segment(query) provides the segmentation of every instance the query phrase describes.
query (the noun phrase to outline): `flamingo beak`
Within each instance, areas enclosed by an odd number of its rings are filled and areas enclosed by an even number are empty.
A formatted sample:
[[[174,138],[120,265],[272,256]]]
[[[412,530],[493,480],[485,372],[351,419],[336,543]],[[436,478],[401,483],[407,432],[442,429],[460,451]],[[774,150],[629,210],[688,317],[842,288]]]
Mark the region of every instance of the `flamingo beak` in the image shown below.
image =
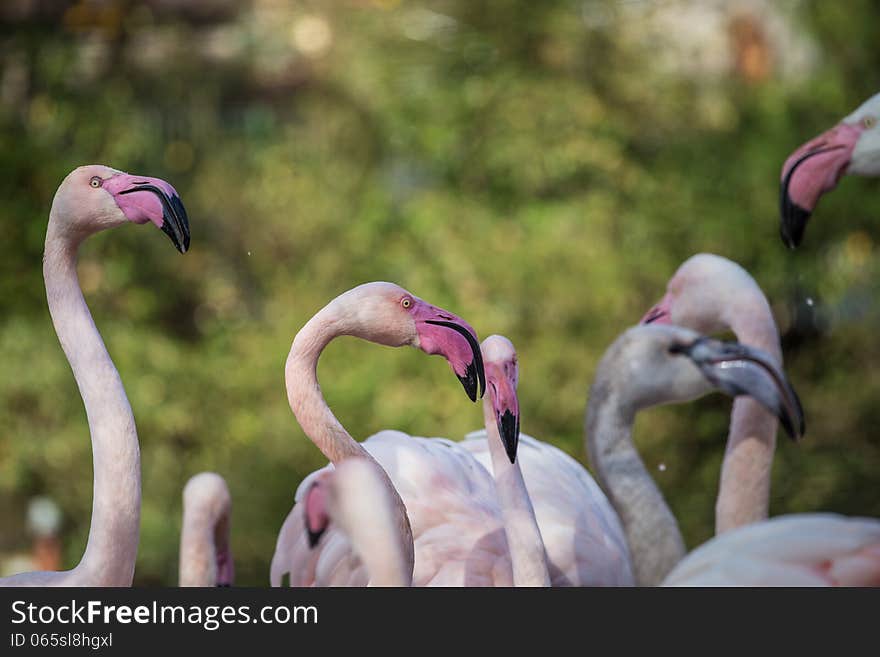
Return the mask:
[[[505,370],[504,364],[491,362],[486,364],[486,374],[490,398],[500,436],[507,455],[511,463],[515,463],[520,432],[520,417],[516,392],[515,368],[511,368],[510,375]]]
[[[822,195],[835,187],[848,168],[861,131],[856,125],[841,123],[825,133],[801,146],[788,158],[783,166],[780,189],[780,232],[783,242],[790,248],[795,248],[801,243],[807,222]]]
[[[737,342],[725,342],[703,337],[688,345],[676,345],[671,348],[672,353],[683,353],[689,356],[710,383],[723,392],[733,397],[744,395],[752,397],[776,416],[791,439],[798,440],[805,434],[805,422],[803,408],[796,392],[773,358],[761,350]]]
[[[304,501],[305,511],[304,515],[309,548],[314,549],[329,525],[330,520],[327,511],[327,496],[324,484],[319,478],[312,484],[307,493]]]
[[[119,208],[130,221],[140,224],[150,221],[162,230],[171,240],[178,251],[185,254],[190,244],[190,231],[187,213],[177,192],[169,183],[158,178],[136,176],[125,173],[117,173],[104,182],[105,189],[112,194]]]
[[[640,320],[640,324],[649,324],[653,323],[660,324],[671,324],[671,313],[672,299],[668,292],[662,300],[650,309]]]

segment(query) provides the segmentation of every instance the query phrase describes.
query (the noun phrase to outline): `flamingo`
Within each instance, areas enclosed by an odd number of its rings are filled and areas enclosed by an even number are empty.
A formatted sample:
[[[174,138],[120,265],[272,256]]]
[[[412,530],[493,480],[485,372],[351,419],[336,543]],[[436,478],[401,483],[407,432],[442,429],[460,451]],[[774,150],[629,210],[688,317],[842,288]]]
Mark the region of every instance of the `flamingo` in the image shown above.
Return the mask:
[[[370,575],[344,531],[331,524],[320,538],[320,544],[310,549],[303,501],[315,478],[348,458],[358,457],[376,464],[388,496],[393,500],[393,525],[405,549],[405,571],[412,571],[414,585],[512,585],[513,579],[509,552],[491,475],[458,443],[439,438],[421,438],[386,429],[358,444],[333,415],[323,397],[315,375],[318,358],[326,345],[338,335],[350,335],[388,346],[412,345],[428,353],[444,355],[472,400],[476,402],[478,381],[482,392],[485,388],[485,375],[480,349],[472,328],[459,317],[431,305],[392,283],[363,284],[337,297],[311,319],[295,337],[286,363],[285,376],[289,403],[303,431],[332,463],[308,476],[297,489],[294,506],[281,526],[269,578],[274,587],[289,573],[291,585],[367,585]]]
[[[626,538],[619,520],[609,501],[585,468],[558,448],[519,432],[520,419],[516,394],[518,371],[516,352],[512,343],[502,336],[490,336],[481,344],[490,399],[484,399],[485,429],[468,434],[462,444],[494,477],[503,514],[516,584],[545,585],[544,572],[553,586],[597,586],[632,585],[634,581]],[[503,444],[515,446],[517,433],[520,437],[515,460],[503,451],[501,437],[508,436]]]
[[[601,484],[619,515],[626,533],[638,585],[658,584],[685,555],[684,542],[674,516],[638,454],[632,439],[632,428],[637,411],[655,405],[693,400],[715,389],[732,396],[746,394],[756,399],[780,418],[784,426],[802,427],[802,411],[796,395],[775,360],[764,352],[747,345],[714,340],[682,327],[658,325],[641,325],[628,330],[609,347],[599,364],[590,392],[586,416],[587,449]]]
[[[94,477],[93,505],[87,546],[79,563],[70,571],[44,571],[19,574],[0,580],[0,584],[14,586],[131,586],[138,546],[141,496],[139,447],[134,418],[119,375],[96,328],[80,288],[76,271],[77,254],[82,241],[99,231],[131,222],[138,224],[151,222],[167,234],[180,252],[187,252],[190,238],[187,215],[178,195],[170,184],[160,179],[131,175],[99,164],[78,167],[66,177],[57,190],[50,211],[45,244],[43,267],[48,305],[56,333],[74,374],[86,410],[93,449]]]
[[[461,444],[488,469],[493,470],[498,505],[510,554],[513,582],[514,586],[548,586],[550,581],[545,550],[532,506],[516,460],[519,431],[519,412],[516,391],[518,372],[515,349],[508,339],[495,335],[486,339],[480,347],[486,376],[486,386],[490,394],[483,398],[485,428],[482,445],[491,455],[475,452],[476,440]],[[325,482],[339,476],[331,470],[325,470],[312,483],[305,496],[305,517],[310,543],[314,546],[329,524],[331,514],[327,512],[327,496]],[[376,501],[364,502],[365,491],[358,491],[355,486],[347,486],[343,492],[350,492],[358,498],[350,503],[351,510],[361,510],[361,522],[372,515],[366,509],[378,507],[378,491],[374,496]],[[340,526],[355,545],[356,552],[366,561],[364,555],[368,550],[357,547],[353,527],[357,516],[353,512],[348,515],[348,527]],[[393,555],[402,551],[398,548],[380,551]],[[399,576],[390,580],[398,586],[402,580]],[[366,570],[371,573],[378,565]],[[394,572],[400,573],[400,568],[395,567]]]
[[[739,342],[760,349],[771,356],[778,366],[782,367],[782,354],[778,330],[769,303],[755,280],[739,265],[725,258],[710,254],[697,254],[685,261],[669,281],[666,294],[642,319],[642,323],[673,324],[689,328],[703,334],[710,334],[731,330]],[[746,396],[734,400],[727,443],[716,504],[716,534],[749,523],[768,518],[770,481],[778,425],[776,417],[755,400]],[[793,427],[787,427],[788,434],[793,434]]]
[[[181,587],[232,586],[234,578],[234,568],[230,542],[231,496],[224,477],[212,472],[202,472],[190,478],[183,490],[183,516],[181,533],[179,571],[179,583]]]
[[[356,457],[343,460],[336,467],[326,469],[313,479],[305,495],[303,503],[310,546],[315,546],[332,521],[349,540],[356,555],[362,562],[372,586],[407,587],[412,585],[412,563],[407,556],[413,553],[412,543],[405,542],[411,538],[398,531],[394,510],[395,503],[381,470],[375,462]]]
[[[781,236],[788,248],[795,248],[801,243],[806,225],[822,194],[834,189],[844,174],[864,176],[880,176],[880,92],[871,97],[834,127],[801,146],[789,156],[782,167],[780,196]]]
[[[663,586],[880,586],[880,520],[868,518],[850,518],[829,512],[780,516],[736,529],[716,537],[694,550],[674,568],[663,582]]]
[[[532,503],[517,459],[520,423],[519,407],[517,395],[518,369],[516,352],[512,343],[504,336],[494,335],[485,339],[481,345],[489,395],[483,398],[484,430],[481,434],[482,440],[469,440],[461,444],[493,475],[497,497],[507,540],[515,586],[549,586],[551,582],[545,546]]]

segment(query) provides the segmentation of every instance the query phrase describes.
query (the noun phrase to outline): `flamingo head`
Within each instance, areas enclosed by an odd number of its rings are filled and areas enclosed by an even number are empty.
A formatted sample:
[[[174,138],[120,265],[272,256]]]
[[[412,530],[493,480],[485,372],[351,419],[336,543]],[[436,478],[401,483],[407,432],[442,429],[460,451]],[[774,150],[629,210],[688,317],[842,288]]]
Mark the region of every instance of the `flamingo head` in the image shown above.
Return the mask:
[[[733,397],[744,395],[750,396],[776,415],[789,437],[799,440],[805,432],[805,423],[802,406],[796,392],[772,357],[762,350],[736,342],[724,342],[705,337],[701,337],[695,340],[676,343],[670,346],[670,354],[684,354],[699,368],[705,378],[717,389]]]
[[[643,316],[640,324],[672,324],[689,328],[703,334],[711,334],[727,330],[737,323],[738,316],[746,316],[760,303],[766,303],[765,297],[752,277],[737,263],[717,255],[702,253],[693,256],[684,262],[668,282],[666,295]]]
[[[848,174],[867,176],[880,175],[880,93],[864,103],[854,112],[828,131],[809,141],[792,153],[784,163],[781,174],[780,205],[781,223],[780,230],[783,241],[790,248],[796,248],[802,240],[806,224],[822,194],[834,189],[843,175]]]
[[[316,476],[311,484],[304,498],[304,505],[305,511],[304,515],[309,547],[314,548],[330,524],[330,516],[328,510],[328,487],[334,471],[329,469]]]
[[[651,324],[630,328],[615,344],[612,354],[614,369],[621,380],[626,381],[624,388],[625,401],[633,408],[645,408],[654,405],[687,401],[717,390],[734,397],[741,395],[750,396],[778,417],[783,427],[792,438],[800,439],[805,429],[802,407],[796,393],[773,358],[762,350],[735,342],[722,342],[681,327]]]
[[[430,355],[438,354],[444,356],[472,401],[483,396],[485,389],[485,374],[478,340],[474,329],[461,318],[441,308],[432,305],[394,283],[374,282],[361,285],[345,293],[332,302],[344,318],[344,333],[377,343],[395,347],[407,345],[413,346]]]
[[[66,223],[65,228],[72,233],[83,236],[128,222],[139,224],[150,222],[165,232],[179,251],[183,254],[189,248],[190,234],[186,211],[175,189],[166,181],[156,178],[132,175],[101,165],[80,166],[67,176],[57,191],[53,204],[53,209],[60,209],[58,216]]]
[[[515,462],[520,430],[520,418],[517,394],[518,372],[517,356],[514,346],[506,337],[493,335],[484,340],[481,346],[486,375],[489,398],[502,442],[511,464]]]

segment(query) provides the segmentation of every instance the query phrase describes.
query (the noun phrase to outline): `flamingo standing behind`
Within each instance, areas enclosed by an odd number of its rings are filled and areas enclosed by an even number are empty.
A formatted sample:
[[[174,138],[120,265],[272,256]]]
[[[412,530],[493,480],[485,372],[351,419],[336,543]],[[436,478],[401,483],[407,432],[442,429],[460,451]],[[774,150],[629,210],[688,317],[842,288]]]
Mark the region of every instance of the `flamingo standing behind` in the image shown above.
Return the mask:
[[[638,585],[659,584],[685,554],[684,542],[675,518],[636,450],[632,437],[632,428],[637,411],[655,405],[693,400],[713,390],[719,390],[733,396],[745,394],[755,398],[797,432],[802,430],[802,412],[795,393],[773,357],[750,346],[713,340],[681,327],[648,325],[630,328],[610,346],[600,362],[590,393],[586,417],[587,449],[601,484],[619,515],[626,533]]]
[[[739,265],[725,258],[709,254],[697,254],[684,262],[668,283],[666,296],[643,317],[642,323],[675,324],[707,335],[732,330],[739,342],[759,349],[772,356],[778,365],[782,367],[782,354],[778,330],[769,303],[755,280]],[[753,398],[739,397],[733,401],[729,433],[722,468],[716,506],[716,534],[768,517],[771,474],[778,425],[776,417]]]
[[[234,565],[230,542],[231,496],[227,485],[223,477],[213,472],[202,472],[190,478],[183,490],[183,515],[181,533],[179,571],[179,586],[187,587],[232,586],[234,579]]]
[[[92,513],[87,545],[81,560],[72,570],[24,573],[0,580],[0,585],[27,586],[130,586],[133,578],[139,535],[141,491],[139,447],[134,418],[119,375],[96,328],[80,288],[76,271],[77,256],[80,244],[93,233],[130,222],[140,224],[151,222],[166,233],[180,252],[188,250],[190,236],[186,213],[177,193],[171,185],[159,179],[131,175],[100,165],[78,167],[66,177],[55,194],[49,216],[43,266],[48,305],[56,333],[74,374],[86,410],[93,448],[94,482]]]
[[[515,394],[518,375],[516,352],[509,340],[500,336],[490,336],[482,344],[490,400],[484,399],[485,430],[469,433],[462,444],[494,477],[503,514],[517,584],[540,584],[545,572],[553,586],[609,586],[632,585],[634,581],[628,548],[622,526],[608,499],[584,467],[556,447],[519,433],[519,412]],[[517,435],[519,439],[515,462],[501,449],[503,436],[507,445],[516,445]]]
[[[714,538],[693,551],[677,565],[663,582],[663,586],[880,586],[880,520],[867,518],[848,518],[840,515],[812,513],[782,516],[736,529]]]
[[[844,174],[864,176],[880,176],[880,92],[866,101],[852,113],[831,129],[804,144],[788,157],[782,168],[780,193],[781,235],[788,248],[795,248],[801,243],[806,225],[822,194],[834,189]]]
[[[412,584],[412,563],[407,556],[413,553],[412,543],[406,543],[408,537],[398,530],[394,513],[395,503],[380,467],[374,462],[356,457],[341,461],[336,467],[322,470],[319,475],[313,478],[304,498],[305,517],[310,546],[314,548],[332,522],[348,539],[356,556],[363,564],[371,586],[407,587]]]
[[[287,360],[285,374],[289,403],[304,432],[334,465],[355,456],[380,464],[387,493],[394,501],[394,526],[403,546],[412,547],[406,556],[406,570],[412,569],[414,585],[512,585],[512,571],[507,543],[491,477],[473,457],[456,443],[447,440],[412,437],[398,431],[383,431],[358,444],[334,417],[322,395],[316,377],[316,365],[321,352],[335,336],[350,335],[389,346],[413,345],[430,354],[444,355],[472,400],[476,400],[478,382],[485,389],[485,377],[480,348],[472,328],[463,320],[416,297],[392,283],[368,283],[340,295],[317,314],[297,334]],[[269,577],[273,585],[280,585],[283,576],[289,573],[291,585],[367,585],[370,576],[344,531],[332,525],[324,532],[319,545],[310,550],[303,500],[321,469],[308,477],[298,486],[295,505],[281,527]]]

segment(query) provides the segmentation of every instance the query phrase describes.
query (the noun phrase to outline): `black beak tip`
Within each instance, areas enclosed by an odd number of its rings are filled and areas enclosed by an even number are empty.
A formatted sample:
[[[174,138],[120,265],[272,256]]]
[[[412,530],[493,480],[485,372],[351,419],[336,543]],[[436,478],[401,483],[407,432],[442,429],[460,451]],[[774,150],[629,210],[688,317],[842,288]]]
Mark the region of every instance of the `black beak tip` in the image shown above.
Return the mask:
[[[510,410],[505,410],[504,414],[498,417],[497,423],[502,441],[507,455],[511,463],[514,464],[516,459],[519,435],[519,418],[513,415]]]
[[[783,242],[788,248],[793,250],[801,244],[807,223],[811,215],[811,213],[793,202],[789,196],[786,188],[781,189],[781,202],[780,213],[781,217],[780,228],[780,235]]]
[[[310,549],[314,549],[317,545],[320,539],[324,532],[324,528],[318,531],[313,531],[307,527],[308,544]]]
[[[467,365],[466,370],[464,375],[458,377],[462,384],[466,393],[472,402],[477,402],[478,384],[478,376],[477,369],[473,361]]]

